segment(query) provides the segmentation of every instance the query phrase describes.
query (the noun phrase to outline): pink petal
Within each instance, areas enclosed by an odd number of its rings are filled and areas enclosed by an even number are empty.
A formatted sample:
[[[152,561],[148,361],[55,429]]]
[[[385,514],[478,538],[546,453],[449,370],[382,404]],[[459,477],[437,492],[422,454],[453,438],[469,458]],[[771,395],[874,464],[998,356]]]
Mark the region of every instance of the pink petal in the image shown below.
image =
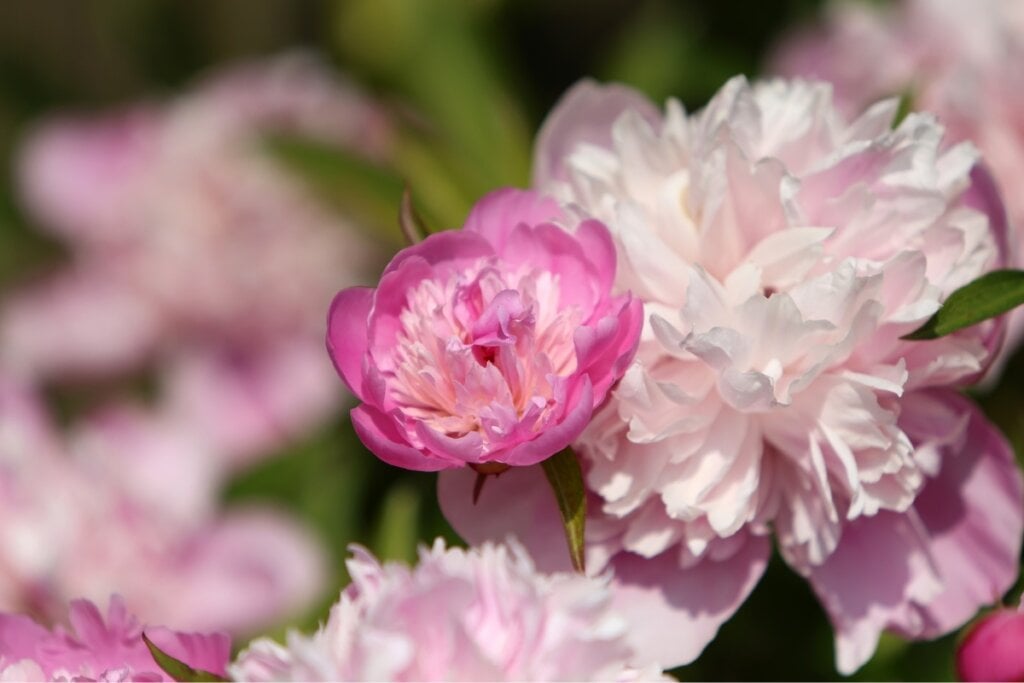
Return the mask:
[[[437,431],[423,422],[415,422],[414,429],[421,442],[424,449],[433,455],[420,457],[442,460],[435,454],[443,454],[442,458],[449,459],[452,464],[447,466],[462,466],[467,463],[477,463],[490,454],[484,445],[482,435],[477,432],[470,432],[456,437],[452,437]]]
[[[636,353],[644,320],[643,303],[638,299],[631,297],[621,300],[621,308],[614,317],[609,316],[588,327],[580,327],[574,334],[578,368],[589,376],[594,385],[595,403],[600,405],[613,385],[625,372]]]
[[[354,429],[365,446],[379,458],[393,466],[420,471],[435,471],[451,467],[462,467],[465,462],[454,460],[446,460],[434,455],[429,455],[412,447],[398,430],[392,418],[369,404],[363,404],[352,411],[351,416]]]
[[[39,644],[46,642],[51,638],[50,632],[25,615],[0,613],[0,659],[9,662],[16,662],[22,659],[37,659]]]
[[[407,294],[420,282],[428,279],[445,280],[451,271],[458,271],[461,266],[495,255],[492,246],[481,236],[463,231],[447,231],[428,236],[424,241],[400,251],[384,270],[373,298],[368,347],[370,354],[381,370],[390,370],[390,351],[402,327],[399,321],[400,314],[407,306]]]
[[[1000,260],[996,267],[1008,267],[1017,261],[1019,245],[1011,243],[1010,227],[1005,207],[998,187],[988,167],[981,162],[972,168],[970,176],[972,184],[963,197],[963,204],[975,209],[988,216],[1000,253]]]
[[[474,233],[460,230],[446,230],[429,236],[421,242],[401,250],[386,267],[381,278],[397,270],[408,260],[414,258],[421,259],[433,267],[451,262],[457,263],[485,258],[494,254],[494,249],[485,238]]]
[[[497,253],[503,254],[512,233],[518,226],[524,224],[530,226],[556,221],[564,215],[557,202],[533,190],[522,190],[514,188],[502,188],[486,195],[477,202],[470,212],[463,227],[463,231],[480,234],[492,245]]]
[[[135,107],[108,118],[52,120],[32,133],[22,153],[19,172],[25,200],[32,212],[41,218],[41,226],[74,241],[104,239],[114,236],[124,224],[118,220],[125,198],[130,195],[132,183],[153,155],[161,123],[158,113],[145,107]]]
[[[928,554],[927,539],[923,531],[908,516],[889,512],[881,512],[873,517],[862,517],[843,528],[841,542],[824,564],[811,570],[809,577],[811,584],[829,615],[836,633],[836,668],[845,675],[852,673],[867,661],[873,654],[882,630],[900,621],[913,611],[911,603],[924,603],[934,598],[942,587]]]
[[[443,514],[462,538],[472,545],[477,545],[489,540],[500,542],[510,535],[515,535],[528,551],[540,572],[572,571],[556,500],[540,466],[514,467],[499,475],[486,477],[477,503],[473,503],[473,491],[477,476],[476,472],[469,468],[447,470],[440,473],[438,479],[438,497]]]
[[[748,596],[766,567],[771,547],[764,537],[749,537],[733,555],[721,561],[707,559],[691,569],[681,569],[676,553],[668,552],[649,560],[627,552],[617,552],[607,565],[603,560],[605,550],[592,543],[590,524],[586,549],[588,573],[598,574],[610,568],[613,573],[612,586],[616,608],[630,621],[630,642],[638,653],[637,661],[654,661],[666,669],[692,661]],[[442,511],[457,532],[473,546],[488,540],[500,541],[513,534],[525,547],[541,572],[571,572],[568,552],[556,502],[540,467],[515,468],[485,481],[478,503],[471,502],[476,475],[472,470],[450,470],[439,474],[438,493]]]
[[[96,655],[102,657],[104,652],[115,650],[120,640],[138,631],[139,623],[129,618],[123,600],[118,596],[113,596],[108,607],[109,626],[105,621],[95,604],[87,600],[73,600],[69,604],[68,620],[78,640]]]
[[[199,633],[181,633],[161,628],[146,628],[145,633],[161,650],[194,668],[224,676],[226,675],[226,667],[231,657],[231,642],[229,637],[222,633],[203,634]]]
[[[74,269],[19,292],[5,302],[0,320],[0,349],[7,365],[30,377],[91,377],[133,369],[151,353],[163,332],[161,322],[149,302],[128,287],[101,272],[102,265]]]
[[[192,540],[178,568],[167,567],[182,584],[162,611],[168,616],[160,621],[172,628],[194,630],[223,630],[235,633],[251,633],[289,616],[299,615],[322,596],[326,575],[323,551],[305,528],[271,510],[236,509]]]
[[[577,83],[564,94],[548,116],[538,134],[535,149],[535,158],[532,177],[534,185],[540,187],[548,186],[552,181],[564,179],[565,174],[564,163],[567,155],[583,142],[606,148],[612,147],[612,125],[625,111],[634,110],[654,126],[658,126],[661,119],[660,112],[648,100],[635,90],[621,85],[601,85],[589,78]]]
[[[425,259],[417,257],[402,258],[400,267],[390,268],[382,275],[374,296],[368,333],[368,354],[365,361],[383,371],[393,370],[393,361],[391,352],[403,328],[399,318],[408,305],[408,293],[421,282],[434,278],[435,274],[433,265]],[[365,387],[361,387],[361,391],[365,391]]]
[[[614,251],[603,225],[595,221],[587,221],[581,225],[587,225],[585,242],[564,230],[550,223],[533,226],[522,225],[516,230],[503,254],[505,262],[511,266],[525,266],[549,271],[559,276],[559,307],[577,306],[585,312],[598,311],[603,298],[611,290],[615,273]],[[595,248],[596,264],[586,250],[587,246]],[[602,240],[598,235],[603,230],[607,239]],[[608,256],[607,249],[612,249],[612,257]],[[611,270],[606,269],[610,262]]]
[[[1024,485],[1011,448],[1004,437],[970,401],[955,393],[932,391],[931,398],[945,403],[956,414],[970,416],[964,439],[946,449],[938,477],[928,482],[914,506],[930,536],[930,551],[943,582],[943,592],[922,610],[923,626],[917,630],[905,623],[900,626],[911,637],[934,638],[954,630],[973,617],[981,606],[997,602],[1017,579],[1024,522]],[[904,410],[910,413],[916,404],[907,399]]]
[[[612,560],[614,607],[628,619],[631,626],[628,638],[637,654],[637,662],[655,662],[666,669],[693,662],[716,635],[719,627],[733,615],[754,588],[767,566],[771,548],[767,538],[750,536],[735,554],[721,561],[706,558],[693,567],[682,570],[674,553],[668,551],[650,560],[631,553],[620,553]]]
[[[591,272],[597,276],[601,291],[610,291],[613,285],[617,267],[617,256],[614,243],[607,227],[598,221],[594,220],[587,220],[580,223],[573,235],[579,243],[582,250],[592,267]]]
[[[589,377],[583,376],[575,381],[566,397],[566,405],[570,408],[557,424],[548,425],[536,438],[513,447],[500,456],[500,461],[514,466],[529,466],[540,462],[569,446],[582,432],[589,422],[594,408],[593,391]]]
[[[971,403],[952,391],[933,391],[904,397],[902,423],[918,449],[937,448],[941,456],[941,471],[927,483],[908,514],[884,512],[870,518],[861,518],[843,528],[841,543],[825,564],[812,570],[809,578],[829,614],[837,633],[837,667],[846,674],[855,670],[872,656],[881,631],[888,628],[912,638],[933,638],[959,627],[983,605],[997,600],[1016,580],[1024,520],[1024,497],[1020,475],[1007,442]],[[951,441],[950,426],[957,424],[957,415],[970,416],[962,438]],[[943,407],[948,408],[947,420],[935,420]]]
[[[269,340],[254,345],[243,356],[237,349],[227,353],[217,353],[217,349],[191,349],[176,356],[166,369],[164,394],[167,411],[190,425],[190,433],[209,442],[222,459],[237,467],[245,467],[302,437],[335,414],[346,394],[331,371],[331,361],[315,338],[302,336]]]
[[[339,292],[333,300],[328,313],[327,350],[340,376],[353,393],[361,399],[363,387],[362,366],[368,348],[369,328],[369,317],[374,297],[375,289],[366,287],[352,287]]]

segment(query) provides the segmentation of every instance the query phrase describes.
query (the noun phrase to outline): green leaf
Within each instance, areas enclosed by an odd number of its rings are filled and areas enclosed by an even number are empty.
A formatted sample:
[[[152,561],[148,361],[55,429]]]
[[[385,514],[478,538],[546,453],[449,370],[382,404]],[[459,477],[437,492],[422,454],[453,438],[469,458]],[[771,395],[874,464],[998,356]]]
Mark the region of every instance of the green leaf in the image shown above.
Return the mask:
[[[142,638],[154,659],[164,672],[175,681],[186,682],[221,682],[230,680],[216,674],[206,671],[194,669],[181,661],[164,652],[149,639],[144,632]]]
[[[418,528],[418,521],[424,512],[420,493],[409,484],[401,481],[391,486],[385,495],[380,509],[377,515],[377,523],[373,536],[372,549],[381,561],[398,560],[411,564],[415,562],[417,545],[419,541]]]
[[[384,238],[395,246],[400,246],[404,243],[396,221],[397,212],[405,186],[394,172],[344,149],[301,137],[277,135],[265,139],[265,145],[271,155],[286,168],[300,177],[318,197],[343,212],[372,225],[376,239]]]
[[[584,538],[586,511],[586,498],[582,475],[578,460],[570,448],[566,448],[555,455],[543,461],[542,466],[555,495],[564,527],[570,555],[574,568],[581,573],[585,571],[584,554]]]
[[[1024,302],[1024,270],[1000,270],[988,273],[952,293],[938,311],[923,325],[913,332],[901,338],[908,340],[927,340],[936,339],[997,316],[1010,310]]]
[[[502,32],[505,27],[495,2],[489,6],[476,0],[338,0],[332,3],[336,46],[345,61],[404,100],[422,117],[431,133],[428,145],[433,149],[444,147],[456,161],[450,177],[471,200],[499,186],[527,184],[529,177],[532,130],[520,105],[524,97],[508,88],[509,72],[515,70],[490,34]],[[417,191],[426,193],[425,178],[414,175],[400,155],[397,166]],[[442,226],[458,224],[441,221]]]
[[[399,224],[404,237],[409,245],[417,244],[425,238],[430,232],[422,218],[417,211],[413,201],[410,189],[406,186],[402,196],[399,212]]]

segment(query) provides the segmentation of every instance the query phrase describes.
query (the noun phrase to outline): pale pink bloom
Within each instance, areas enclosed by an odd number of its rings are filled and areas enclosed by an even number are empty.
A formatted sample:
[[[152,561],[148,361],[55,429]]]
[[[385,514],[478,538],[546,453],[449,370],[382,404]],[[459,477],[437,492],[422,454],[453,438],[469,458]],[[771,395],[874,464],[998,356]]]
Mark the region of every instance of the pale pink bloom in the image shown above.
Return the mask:
[[[292,55],[230,70],[165,104],[136,105],[98,118],[59,117],[40,126],[26,141],[21,158],[21,184],[29,213],[70,247],[72,263],[67,271],[9,295],[0,315],[0,360],[30,379],[55,380],[108,375],[173,360],[157,369],[169,382],[158,386],[159,399],[172,413],[205,407],[197,422],[221,456],[240,462],[275,450],[338,411],[343,396],[322,353],[325,311],[339,286],[368,281],[383,258],[378,246],[314,197],[301,179],[285,169],[267,153],[266,136],[281,134],[304,137],[370,158],[379,158],[388,148],[386,121],[380,109],[310,58]],[[201,366],[211,379],[195,380]],[[178,369],[191,375],[180,380],[172,377]]]
[[[106,620],[93,603],[86,600],[72,600],[67,611],[68,630],[59,625],[50,631],[24,615],[0,613],[0,681],[173,681],[156,663],[142,638],[143,633],[164,652],[194,668],[223,676],[230,657],[230,639],[224,634],[181,633],[162,627],[143,627],[118,596],[110,598]]]
[[[1024,247],[1024,194],[1021,190],[1021,179],[1024,175],[1024,5],[1016,0],[904,0],[886,7],[850,2],[832,5],[820,26],[808,27],[786,39],[771,59],[769,69],[783,75],[826,79],[834,84],[837,102],[845,110],[856,114],[880,97],[906,94],[914,109],[935,113],[946,127],[950,141],[970,140],[979,147],[1005,199],[1014,233],[1011,246],[1016,260]],[[1012,314],[1007,351],[1015,349],[1024,333],[1024,315]]]
[[[389,681],[446,681],[664,680],[656,664],[635,661],[625,638],[626,623],[611,609],[607,580],[591,579],[569,573],[546,575],[538,574],[526,552],[514,541],[504,545],[486,544],[469,550],[447,549],[439,538],[431,549],[421,548],[418,566],[412,569],[400,563],[381,564],[357,545],[347,563],[352,582],[332,609],[327,623],[312,637],[291,631],[284,646],[265,638],[253,642],[228,669],[237,681],[308,680]]]
[[[161,368],[162,397],[157,410],[180,422],[183,428],[202,435],[212,451],[227,455],[232,462],[244,463],[255,459],[266,451],[267,445],[296,442],[336,414],[344,392],[338,383],[322,343],[314,347],[305,338],[282,335],[271,343],[266,343],[253,355],[239,350],[185,348],[168,358]]]
[[[864,2],[846,0],[827,4],[823,13],[823,26],[805,26],[786,34],[769,59],[769,71],[780,75],[826,81],[832,84],[834,105],[852,119],[881,98],[908,95],[918,61],[914,46],[903,40],[904,36],[889,28],[896,21],[891,6],[874,6]],[[940,4],[946,0],[931,0],[931,4]]]
[[[849,673],[871,656],[881,630],[888,627],[912,637],[931,637],[960,626],[980,605],[995,599],[1013,582],[1024,514],[1020,478],[1003,437],[953,389],[982,374],[1003,331],[994,321],[927,343],[899,340],[926,320],[954,289],[1005,263],[1002,208],[970,146],[944,146],[942,128],[929,116],[913,114],[891,130],[896,102],[880,102],[851,124],[835,111],[827,85],[778,81],[753,85],[734,78],[699,113],[688,115],[672,100],[664,114],[628,88],[583,82],[567,94],[540,131],[535,168],[536,183],[581,216],[594,216],[610,228],[619,254],[618,286],[642,298],[649,317],[635,362],[577,444],[591,495],[587,562],[590,572],[612,567],[625,605],[637,618],[640,651],[671,667],[694,658],[746,596],[766,564],[772,534],[784,559],[816,587],[836,626],[838,668]],[[544,568],[566,557],[552,550],[561,542],[552,500],[536,474],[510,472],[485,486],[478,507],[469,504],[471,481],[462,472],[442,475],[441,501],[455,526],[472,542],[516,530]],[[931,527],[928,491],[944,490],[950,500],[945,523]],[[876,570],[844,572],[840,554],[868,563],[884,550],[889,560]],[[985,544],[965,561],[954,559],[975,543]]]
[[[187,429],[141,410],[125,407],[111,409],[76,427],[70,439],[60,439],[30,396],[7,381],[0,389],[0,610],[27,611],[56,620],[68,599],[80,597],[101,601],[115,591],[123,596],[130,610],[146,620],[181,627],[249,633],[300,612],[318,598],[325,579],[323,552],[300,526],[273,511],[241,507],[222,514],[216,509],[217,477],[209,470],[214,462]]]
[[[66,118],[48,124],[32,135],[25,144],[19,170],[23,200],[30,213],[38,220],[39,227],[59,238],[73,242],[116,240],[122,225],[121,212],[142,181],[145,170],[157,162],[159,134],[164,124],[164,114],[155,106],[139,105],[104,119]]]
[[[360,152],[374,158],[382,157],[391,144],[392,132],[390,124],[378,104],[360,94],[356,84],[338,74],[329,72],[313,55],[294,51],[266,60],[240,64],[220,72],[214,72],[199,87],[199,97],[210,106],[225,111],[240,128],[299,134]]]
[[[158,342],[162,326],[159,315],[139,293],[128,289],[107,278],[97,276],[96,267],[87,266],[71,268],[35,285],[15,292],[2,305],[0,336],[0,356],[5,366],[27,379],[49,376],[76,379],[116,374],[141,365]]]
[[[957,671],[960,679],[966,681],[1018,681],[1024,679],[1024,609],[1001,609],[989,614],[973,626],[959,646],[957,652]]]
[[[487,195],[473,208],[462,230],[437,233],[399,253],[385,269],[378,288],[350,288],[339,293],[330,310],[327,346],[341,377],[363,403],[352,412],[353,425],[363,441],[379,458],[398,466],[420,471],[484,464],[530,465],[557,453],[578,436],[634,355],[642,321],[641,305],[629,295],[611,296],[616,255],[607,229],[596,221],[568,222],[555,202],[533,192],[505,189]]]

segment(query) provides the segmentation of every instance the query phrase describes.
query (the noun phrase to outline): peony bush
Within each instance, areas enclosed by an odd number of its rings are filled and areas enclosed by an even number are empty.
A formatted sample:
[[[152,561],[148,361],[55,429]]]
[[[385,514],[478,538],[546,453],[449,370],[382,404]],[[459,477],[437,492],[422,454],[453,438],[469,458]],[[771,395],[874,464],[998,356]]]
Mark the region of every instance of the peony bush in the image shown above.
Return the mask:
[[[63,23],[48,25],[62,43],[38,58],[25,52],[39,9],[0,6],[0,25],[19,28],[0,59],[0,146],[11,156],[10,181],[0,189],[0,680],[673,680],[832,678],[1014,680],[1021,678],[1020,578],[1024,524],[1019,337],[1024,274],[1020,267],[1019,78],[1024,13],[1014,0],[906,0],[729,7],[720,3],[594,3],[583,9],[444,1],[250,5],[242,22],[229,9],[67,6]],[[212,70],[180,91],[175,84],[214,54],[247,54],[316,34],[331,59],[295,51]],[[582,64],[632,85],[578,80],[547,113],[535,108],[571,81]],[[36,113],[51,102],[105,109]],[[136,93],[141,84],[165,89],[160,98]],[[797,26],[819,4],[825,19]],[[540,123],[530,155],[530,118]]]

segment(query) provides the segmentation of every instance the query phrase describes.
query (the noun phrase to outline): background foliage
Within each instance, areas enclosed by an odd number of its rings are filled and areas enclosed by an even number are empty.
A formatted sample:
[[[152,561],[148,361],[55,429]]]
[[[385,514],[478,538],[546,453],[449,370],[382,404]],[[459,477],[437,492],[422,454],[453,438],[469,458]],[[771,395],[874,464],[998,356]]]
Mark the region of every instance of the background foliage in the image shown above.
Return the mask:
[[[818,11],[820,0],[741,1],[597,0],[181,0],[7,0],[0,4],[0,195],[0,287],[16,286],[62,258],[59,248],[32,230],[17,203],[11,163],[20,135],[34,119],[58,108],[91,110],[141,98],[173,94],[212,67],[233,60],[295,48],[314,49],[391,107],[403,122],[394,168],[375,168],[290,140],[269,141],[276,153],[343,210],[358,214],[386,240],[398,245],[395,217],[403,181],[407,179],[429,224],[442,227],[458,226],[473,200],[495,186],[527,183],[532,135],[561,92],[583,75],[628,82],[659,100],[676,95],[690,109],[698,108],[731,74],[756,75],[765,52],[787,30]],[[337,588],[346,582],[342,560],[348,542],[364,543],[383,558],[412,560],[416,544],[440,534],[456,538],[437,511],[433,476],[391,469],[363,450],[343,415],[336,423],[245,474],[229,487],[227,500],[269,500],[293,510],[318,532],[335,559]],[[697,663],[674,672],[683,680],[835,680],[830,626],[807,585],[776,560],[755,592]],[[951,678],[954,635],[933,643],[909,644],[887,636],[874,659],[855,678],[865,680],[935,680]],[[1024,445],[1024,365],[1019,357],[1006,371],[1002,384],[983,400],[986,409],[1008,431],[1019,453]],[[50,398],[66,416],[125,386],[64,390]],[[313,627],[337,596],[333,590],[303,625]],[[144,392],[145,379],[129,378],[126,385]]]

